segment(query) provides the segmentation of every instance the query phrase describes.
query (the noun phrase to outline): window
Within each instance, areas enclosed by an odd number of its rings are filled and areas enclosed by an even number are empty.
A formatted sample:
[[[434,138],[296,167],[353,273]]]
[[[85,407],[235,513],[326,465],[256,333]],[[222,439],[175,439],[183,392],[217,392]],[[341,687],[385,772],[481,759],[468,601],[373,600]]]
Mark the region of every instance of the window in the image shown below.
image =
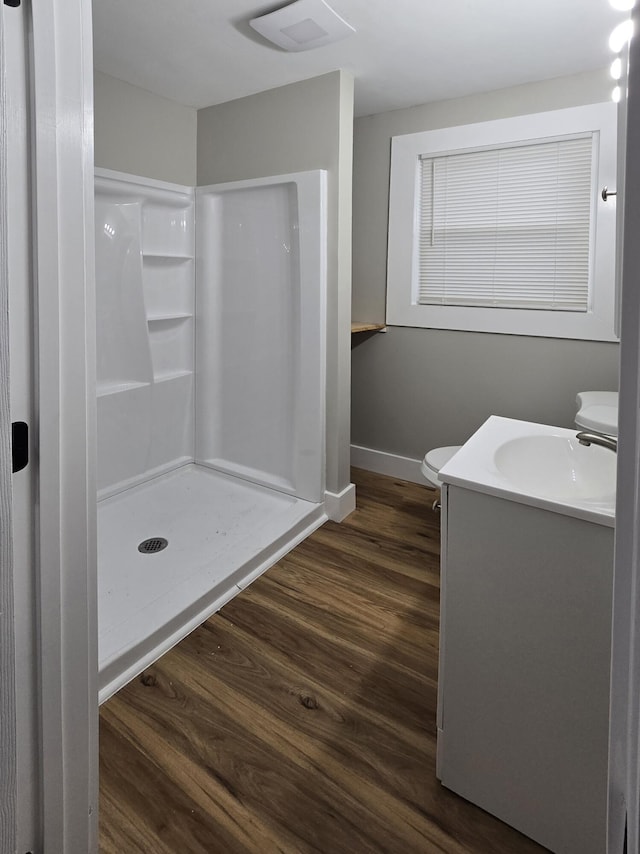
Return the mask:
[[[613,341],[615,225],[615,202],[600,199],[601,186],[615,186],[615,106],[602,104],[395,137],[392,148],[387,299],[387,323],[392,324]]]

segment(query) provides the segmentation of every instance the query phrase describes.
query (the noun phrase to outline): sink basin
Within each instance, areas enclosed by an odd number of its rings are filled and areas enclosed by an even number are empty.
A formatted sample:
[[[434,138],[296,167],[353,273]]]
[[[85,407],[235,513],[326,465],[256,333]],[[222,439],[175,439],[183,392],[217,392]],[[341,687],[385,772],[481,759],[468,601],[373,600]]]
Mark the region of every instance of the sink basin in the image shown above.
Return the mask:
[[[594,445],[588,447],[581,445],[576,438],[559,435],[529,435],[508,440],[495,449],[494,462],[499,473],[519,489],[541,497],[546,497],[553,500],[608,503],[614,500],[616,485],[616,455],[610,450]]]
[[[616,454],[604,447],[580,445],[576,437],[577,430],[506,418],[501,416],[490,416],[440,471],[439,477],[445,485],[458,486],[611,527],[615,526],[616,480]]]

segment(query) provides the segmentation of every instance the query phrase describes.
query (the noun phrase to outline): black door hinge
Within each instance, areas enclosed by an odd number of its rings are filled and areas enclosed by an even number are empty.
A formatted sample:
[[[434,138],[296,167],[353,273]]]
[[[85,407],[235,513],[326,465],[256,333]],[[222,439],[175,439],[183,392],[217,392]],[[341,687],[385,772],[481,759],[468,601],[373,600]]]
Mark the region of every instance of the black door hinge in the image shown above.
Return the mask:
[[[10,7],[14,7],[15,8],[20,6],[21,2],[21,0],[4,0],[4,4]]]
[[[12,423],[12,473],[18,472],[25,468],[29,461],[29,446],[28,425],[24,422],[19,421]]]

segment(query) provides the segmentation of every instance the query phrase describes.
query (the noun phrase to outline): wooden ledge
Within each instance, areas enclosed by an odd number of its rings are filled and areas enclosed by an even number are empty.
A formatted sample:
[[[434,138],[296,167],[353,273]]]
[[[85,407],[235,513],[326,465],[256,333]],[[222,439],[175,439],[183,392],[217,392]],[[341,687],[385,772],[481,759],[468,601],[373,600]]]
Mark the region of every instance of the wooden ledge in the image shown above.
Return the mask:
[[[382,323],[360,322],[351,322],[351,334],[362,332],[369,331],[380,331],[386,328],[386,324]]]

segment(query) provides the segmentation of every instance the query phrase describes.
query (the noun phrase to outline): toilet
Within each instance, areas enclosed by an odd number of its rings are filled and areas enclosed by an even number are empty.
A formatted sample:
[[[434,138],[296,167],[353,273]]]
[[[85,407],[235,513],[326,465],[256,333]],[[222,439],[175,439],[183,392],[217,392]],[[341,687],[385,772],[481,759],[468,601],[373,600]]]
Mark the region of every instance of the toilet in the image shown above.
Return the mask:
[[[576,400],[578,410],[575,419],[576,426],[583,430],[595,431],[613,437],[617,437],[618,431],[618,392],[611,392],[588,391],[578,393]]]
[[[421,469],[423,475],[432,487],[439,489],[443,486],[438,477],[439,472],[460,448],[461,445],[435,448],[429,451],[425,456],[422,462]]]
[[[575,418],[575,424],[578,429],[598,432],[613,437],[617,437],[618,427],[618,392],[586,391],[578,393],[576,400],[578,408]],[[461,447],[461,445],[435,448],[429,451],[425,456],[421,465],[421,472],[430,485],[439,490],[443,485],[438,476],[440,471]]]

